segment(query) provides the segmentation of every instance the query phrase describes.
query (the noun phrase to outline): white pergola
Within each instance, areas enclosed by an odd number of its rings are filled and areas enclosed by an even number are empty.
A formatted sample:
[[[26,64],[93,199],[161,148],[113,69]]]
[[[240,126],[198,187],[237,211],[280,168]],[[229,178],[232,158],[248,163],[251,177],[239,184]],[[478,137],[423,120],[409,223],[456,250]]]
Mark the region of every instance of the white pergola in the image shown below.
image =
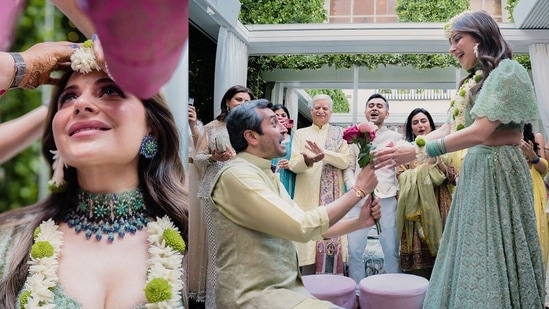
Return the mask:
[[[189,21],[217,43],[214,103],[220,101],[224,91],[234,84],[246,84],[247,56],[289,54],[318,54],[417,53],[428,54],[448,52],[449,44],[443,33],[443,23],[422,23],[312,24],[244,25],[237,21],[241,3],[237,0],[189,0]],[[308,116],[306,105],[307,95],[298,89],[309,88],[374,89],[454,89],[463,72],[453,68],[421,70],[407,67],[385,67],[371,71],[365,68],[308,70],[301,71],[279,70],[264,74],[265,80],[276,83],[270,99],[275,102],[285,101],[293,116],[299,111]],[[549,132],[548,114],[549,104],[549,24],[549,0],[521,0],[515,9],[514,15],[515,23],[501,23],[500,27],[503,35],[510,44],[515,53],[529,53],[532,60],[532,75],[536,88],[545,131]],[[357,116],[355,107],[354,114],[333,116],[332,121],[343,123],[356,122]],[[351,102],[354,107],[359,103]]]

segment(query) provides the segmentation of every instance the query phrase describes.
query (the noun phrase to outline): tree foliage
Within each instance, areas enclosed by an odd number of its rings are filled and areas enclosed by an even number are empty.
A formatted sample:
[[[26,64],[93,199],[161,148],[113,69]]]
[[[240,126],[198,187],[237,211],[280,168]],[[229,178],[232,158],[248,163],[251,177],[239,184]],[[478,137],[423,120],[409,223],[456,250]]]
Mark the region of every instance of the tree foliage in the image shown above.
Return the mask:
[[[401,0],[396,2],[395,11],[397,14],[399,22],[445,22],[453,16],[465,10],[469,7],[470,0]]]
[[[327,17],[324,7],[324,0],[268,0],[264,1],[250,0],[241,0],[240,21],[244,24],[284,24],[317,23],[321,23],[325,21]]]

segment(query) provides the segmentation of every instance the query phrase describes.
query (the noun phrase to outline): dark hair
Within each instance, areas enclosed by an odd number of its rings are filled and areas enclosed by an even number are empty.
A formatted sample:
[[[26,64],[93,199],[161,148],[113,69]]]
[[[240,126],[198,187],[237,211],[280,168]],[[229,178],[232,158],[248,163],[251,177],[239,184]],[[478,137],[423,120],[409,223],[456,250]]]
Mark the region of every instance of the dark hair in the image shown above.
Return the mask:
[[[484,82],[492,70],[503,60],[513,58],[512,51],[509,44],[504,39],[497,23],[489,14],[484,11],[464,12],[453,24],[451,30],[454,32],[461,32],[470,34],[479,42],[478,49],[478,59],[483,71],[483,76],[482,80],[472,87],[468,94],[470,103],[475,101],[473,99],[480,90]],[[474,76],[474,71],[479,68],[474,68],[468,72],[471,73],[460,82],[460,87],[467,78]]]
[[[272,103],[266,99],[255,100],[249,101],[240,105],[229,112],[226,121],[227,130],[230,138],[231,145],[237,153],[244,151],[249,146],[243,134],[247,130],[252,130],[262,135],[263,133],[261,125],[264,118],[256,111],[260,109],[272,109]]]
[[[184,188],[185,175],[179,150],[179,133],[173,116],[163,97],[158,94],[149,99],[141,100],[146,110],[146,118],[149,124],[157,134],[158,154],[152,159],[147,159],[140,157],[138,165],[139,180],[145,202],[153,217],[168,215],[179,229],[185,241],[188,241],[188,193]],[[6,265],[5,270],[7,274],[6,279],[0,282],[0,302],[9,308],[16,303],[17,294],[23,285],[28,271],[27,261],[33,240],[33,231],[42,221],[52,218],[57,222],[61,221],[67,209],[67,205],[71,205],[76,198],[78,191],[77,170],[73,167],[69,166],[64,168],[64,178],[67,182],[68,187],[65,191],[51,194],[46,198],[32,206],[20,208],[0,215],[0,225],[10,225],[17,231],[21,231],[22,236],[17,246],[21,248],[17,250],[10,265]],[[46,125],[42,139],[42,153],[49,165],[53,164],[53,156],[50,150],[57,150],[53,135],[52,124],[53,118],[58,110],[58,100],[73,72],[65,73],[60,80],[57,89],[53,95],[46,120]]]
[[[366,104],[368,104],[372,99],[379,98],[383,100],[386,104],[387,108],[388,111],[389,109],[389,104],[386,98],[382,95],[378,93],[374,93],[367,99]]]
[[[226,118],[229,111],[227,106],[227,102],[231,100],[236,94],[241,93],[248,93],[249,96],[252,101],[254,99],[254,95],[252,91],[248,88],[244,86],[240,85],[234,85],[226,91],[224,95],[221,100],[220,107],[221,111],[220,113],[216,118],[216,120],[221,121],[225,121],[225,117]]]
[[[421,113],[425,114],[429,121],[431,131],[433,131],[437,128],[432,117],[430,113],[426,110],[422,108],[415,108],[415,109],[411,111],[407,118],[405,125],[405,131],[406,141],[411,142],[415,140],[416,136],[413,132],[412,127],[412,118],[416,115],[420,113]]]
[[[282,104],[274,104],[272,107],[272,109],[275,113],[278,110],[282,109],[286,114],[288,118],[291,118],[288,109]],[[291,134],[291,128],[288,128],[287,131],[288,134]]]
[[[523,138],[526,142],[530,142],[530,140],[533,144],[533,149],[535,153],[539,156],[539,149],[540,151],[539,143],[537,143],[535,139],[535,135],[533,131],[533,127],[531,123],[528,123],[524,124],[523,134]]]

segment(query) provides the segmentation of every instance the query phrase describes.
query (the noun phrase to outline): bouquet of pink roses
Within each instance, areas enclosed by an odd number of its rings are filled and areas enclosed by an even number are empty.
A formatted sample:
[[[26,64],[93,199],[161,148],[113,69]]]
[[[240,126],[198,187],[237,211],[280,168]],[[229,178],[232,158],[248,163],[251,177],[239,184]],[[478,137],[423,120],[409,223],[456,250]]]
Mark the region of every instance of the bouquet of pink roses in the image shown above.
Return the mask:
[[[370,122],[363,122],[356,125],[350,126],[343,131],[343,139],[347,141],[348,144],[356,144],[359,149],[358,158],[357,156],[359,168],[363,168],[368,164],[373,161],[374,156],[371,152],[374,148],[372,141],[375,139],[378,128],[374,123]],[[381,227],[379,222],[376,218],[375,222],[378,233],[381,233]],[[371,196],[372,202],[375,198],[375,195],[372,191]]]

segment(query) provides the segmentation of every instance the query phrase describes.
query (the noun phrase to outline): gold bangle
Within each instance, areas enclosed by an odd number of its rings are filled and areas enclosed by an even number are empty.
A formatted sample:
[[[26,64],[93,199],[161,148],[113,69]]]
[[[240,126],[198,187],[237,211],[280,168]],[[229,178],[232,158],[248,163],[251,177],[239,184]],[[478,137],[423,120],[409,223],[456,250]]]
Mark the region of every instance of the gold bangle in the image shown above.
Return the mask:
[[[362,189],[355,185],[356,186],[352,186],[351,189],[353,189],[355,191],[356,195],[356,197],[361,199],[367,196],[366,195],[366,194]]]

